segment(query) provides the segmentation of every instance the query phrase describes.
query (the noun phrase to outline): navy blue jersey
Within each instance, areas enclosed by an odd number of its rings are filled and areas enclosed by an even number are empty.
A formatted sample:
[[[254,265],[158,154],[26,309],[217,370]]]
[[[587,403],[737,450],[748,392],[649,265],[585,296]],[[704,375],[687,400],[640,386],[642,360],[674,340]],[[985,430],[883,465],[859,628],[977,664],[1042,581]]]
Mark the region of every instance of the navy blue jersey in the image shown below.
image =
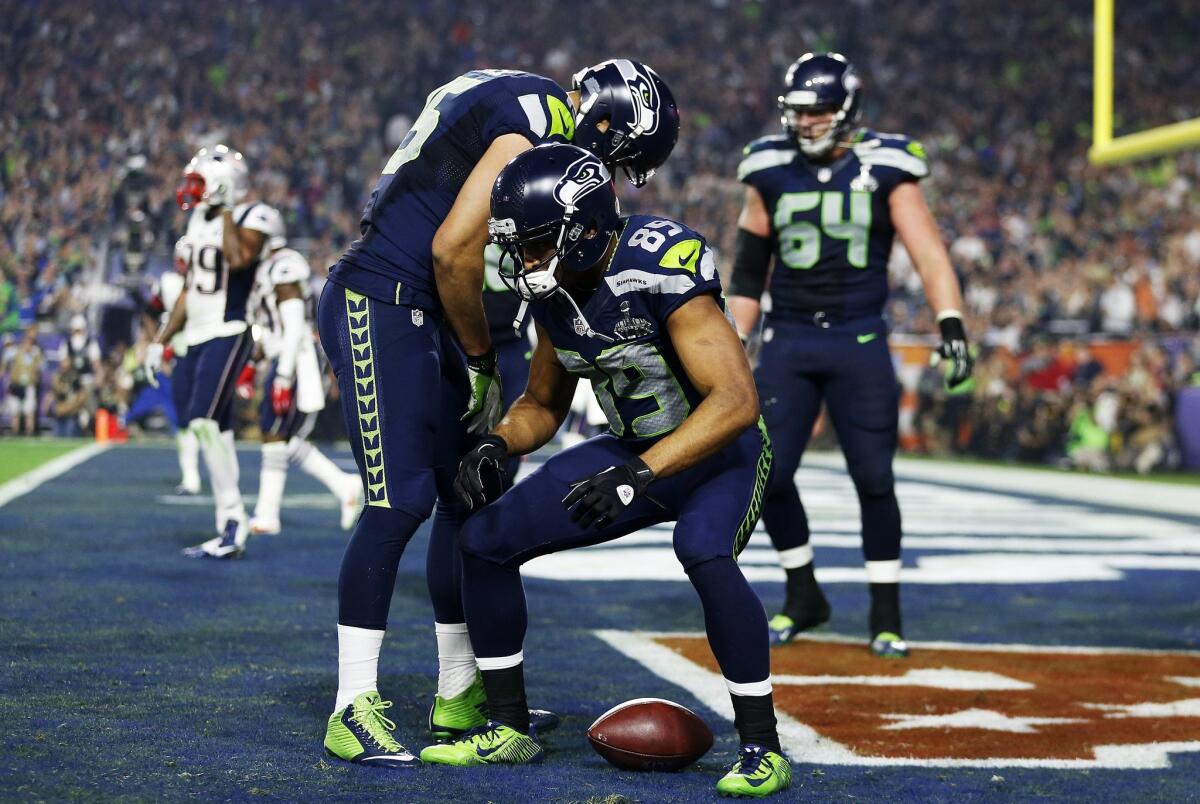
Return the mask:
[[[548,333],[560,362],[571,374],[591,379],[596,398],[608,419],[612,433],[625,440],[644,440],[666,435],[678,427],[702,398],[689,380],[671,343],[666,324],[669,316],[685,302],[702,294],[713,294],[723,309],[724,303],[715,258],[702,236],[678,222],[656,216],[637,215],[626,218],[618,246],[598,288],[582,308],[585,321],[578,320],[568,301],[558,296],[530,304],[534,318]],[[586,334],[589,326],[602,337]]]
[[[425,107],[385,167],[365,209],[360,224],[361,238],[355,241],[329,276],[336,283],[379,301],[404,304],[434,311],[440,310],[432,268],[432,241],[470,173],[496,137],[517,132],[536,145],[546,141],[569,141],[574,132],[573,115],[565,91],[550,79],[524,72],[497,70],[480,70],[467,73],[430,93]]]
[[[892,190],[902,182],[919,180],[929,173],[922,145],[902,136],[860,129],[853,138],[853,144],[839,159],[827,165],[813,164],[801,153],[792,137],[781,135],[764,137],[748,145],[738,169],[738,179],[760,191],[770,218],[775,258],[769,288],[774,319],[809,318],[818,312],[845,319],[881,315],[888,295],[887,266],[895,234],[888,202]]]

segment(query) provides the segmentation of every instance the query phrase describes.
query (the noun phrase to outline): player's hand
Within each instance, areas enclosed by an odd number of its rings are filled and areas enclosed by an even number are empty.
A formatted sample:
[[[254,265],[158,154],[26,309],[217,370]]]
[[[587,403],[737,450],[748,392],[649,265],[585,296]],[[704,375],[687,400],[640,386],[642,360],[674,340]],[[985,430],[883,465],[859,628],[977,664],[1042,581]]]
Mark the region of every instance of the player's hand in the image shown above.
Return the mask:
[[[277,375],[273,381],[271,391],[271,402],[274,414],[278,417],[282,417],[288,414],[292,408],[294,400],[294,381],[290,378],[281,377]]]
[[[500,380],[497,370],[497,360],[494,348],[482,356],[467,356],[467,367],[471,396],[468,408],[461,420],[468,422],[468,432],[475,434],[483,434],[489,432],[500,420],[503,414],[503,403]]]
[[[240,398],[248,400],[254,397],[254,382],[256,374],[256,370],[255,365],[251,362],[247,362],[242,369],[237,380],[236,389],[236,393]]]
[[[215,208],[222,208],[229,205],[230,195],[230,189],[228,185],[222,183],[209,188],[206,193],[204,199],[209,206]]]
[[[159,385],[157,374],[162,368],[164,360],[164,345],[155,341],[147,345],[143,365],[147,382],[156,389]]]
[[[506,442],[498,435],[489,435],[484,438],[461,461],[453,487],[456,494],[469,509],[481,507],[493,501],[505,491],[509,484],[507,465],[509,458]]]
[[[620,467],[610,467],[588,478],[572,483],[572,488],[562,502],[570,513],[572,521],[586,528],[594,525],[598,528],[602,528],[614,521],[637,497],[641,495],[654,479],[653,471],[640,458],[636,457]]]
[[[969,348],[962,320],[959,316],[947,316],[938,321],[942,338],[942,342],[935,353],[942,359],[953,361],[952,366],[945,379],[947,389],[953,389],[965,382],[972,373],[974,361]]]

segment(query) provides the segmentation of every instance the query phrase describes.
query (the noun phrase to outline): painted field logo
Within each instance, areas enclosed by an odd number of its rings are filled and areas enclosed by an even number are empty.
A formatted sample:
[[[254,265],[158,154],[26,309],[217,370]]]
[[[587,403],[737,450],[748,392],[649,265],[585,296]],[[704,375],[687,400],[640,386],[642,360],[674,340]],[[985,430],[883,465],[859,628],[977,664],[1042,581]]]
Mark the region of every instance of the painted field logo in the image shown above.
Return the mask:
[[[907,662],[872,661],[861,643],[803,640],[772,652],[775,703],[781,714],[781,732],[795,760],[831,764],[900,764],[986,766],[1166,767],[1171,752],[1200,751],[1200,653],[1011,646],[919,645]],[[660,675],[691,690],[701,675],[719,681],[720,673],[703,637],[636,635],[646,641],[626,652]],[[719,687],[714,695],[696,694],[719,711]]]

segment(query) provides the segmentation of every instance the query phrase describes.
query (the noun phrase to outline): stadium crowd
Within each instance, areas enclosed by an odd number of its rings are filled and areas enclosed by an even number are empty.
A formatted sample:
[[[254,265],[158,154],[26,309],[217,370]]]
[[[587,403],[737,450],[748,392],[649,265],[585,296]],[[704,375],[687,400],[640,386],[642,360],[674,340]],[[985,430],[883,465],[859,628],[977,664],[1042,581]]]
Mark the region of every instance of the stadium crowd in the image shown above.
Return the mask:
[[[744,143],[779,128],[775,101],[785,66],[805,50],[838,49],[857,63],[867,86],[865,121],[878,129],[902,131],[924,141],[934,169],[925,189],[964,283],[968,329],[981,351],[977,377],[964,394],[947,395],[932,369],[920,383],[916,425],[924,448],[1013,459],[1146,469],[1173,461],[1171,410],[1175,392],[1200,381],[1196,368],[1200,299],[1200,151],[1118,168],[1092,168],[1086,160],[1091,112],[1091,4],[1042,4],[1017,14],[993,4],[859,0],[811,12],[788,4],[731,0],[536,4],[520,13],[478,0],[447,3],[135,2],[64,0],[50,3],[7,3],[0,76],[0,326],[6,418],[14,431],[42,426],[66,434],[86,431],[97,408],[121,415],[141,386],[138,312],[154,275],[171,266],[170,248],[185,222],[173,199],[179,171],[198,146],[224,140],[246,154],[257,195],[283,211],[289,232],[320,274],[356,235],[359,212],[382,165],[433,87],[473,67],[511,67],[544,73],[567,85],[574,69],[614,55],[632,55],[653,65],[671,84],[684,114],[682,141],[656,183],[623,193],[630,206],[678,215],[730,252],[742,190],[733,175]],[[1157,4],[1120,4],[1116,105],[1124,132],[1200,115],[1200,95],[1186,96],[1200,14]],[[890,314],[894,333],[928,334],[935,329],[911,265],[898,249]],[[1103,371],[1087,347],[1095,339],[1138,340],[1125,371]]]

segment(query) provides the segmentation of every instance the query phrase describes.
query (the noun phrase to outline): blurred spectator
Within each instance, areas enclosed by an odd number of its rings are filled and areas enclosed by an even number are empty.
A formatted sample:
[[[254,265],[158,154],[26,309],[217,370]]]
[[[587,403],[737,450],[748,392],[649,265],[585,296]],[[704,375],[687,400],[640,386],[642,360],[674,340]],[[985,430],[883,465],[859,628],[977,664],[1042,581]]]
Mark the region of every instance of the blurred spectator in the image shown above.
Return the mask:
[[[20,344],[5,354],[5,366],[8,376],[7,399],[13,434],[35,435],[39,400],[43,354],[37,343],[37,329],[31,326],[26,329]]]

